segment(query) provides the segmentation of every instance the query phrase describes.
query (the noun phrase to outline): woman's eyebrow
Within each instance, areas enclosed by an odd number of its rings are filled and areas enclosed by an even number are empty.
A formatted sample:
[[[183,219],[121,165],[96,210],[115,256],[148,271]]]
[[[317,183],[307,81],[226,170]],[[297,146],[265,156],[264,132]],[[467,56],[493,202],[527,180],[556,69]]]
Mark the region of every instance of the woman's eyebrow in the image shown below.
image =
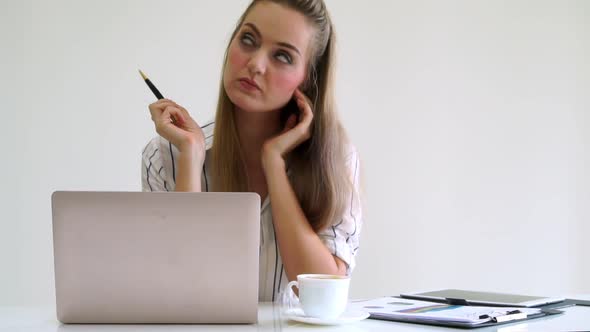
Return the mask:
[[[301,54],[299,50],[294,46],[288,43],[284,42],[277,42],[277,45],[287,48],[288,48],[294,51],[300,55],[301,57]],[[262,38],[262,36],[260,32],[256,26],[252,23],[247,22],[249,23],[244,23],[244,26],[247,26],[251,28],[257,36],[258,38]]]

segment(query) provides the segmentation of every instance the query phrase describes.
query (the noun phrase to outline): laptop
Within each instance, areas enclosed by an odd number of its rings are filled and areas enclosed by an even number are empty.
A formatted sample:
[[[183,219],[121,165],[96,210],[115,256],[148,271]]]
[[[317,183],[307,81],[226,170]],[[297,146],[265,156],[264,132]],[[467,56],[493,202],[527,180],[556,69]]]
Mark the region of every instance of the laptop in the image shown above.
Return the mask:
[[[237,324],[257,323],[260,225],[260,196],[255,193],[192,193],[170,192],[87,192],[57,191],[52,196],[53,237],[57,317],[61,323],[151,324]]]

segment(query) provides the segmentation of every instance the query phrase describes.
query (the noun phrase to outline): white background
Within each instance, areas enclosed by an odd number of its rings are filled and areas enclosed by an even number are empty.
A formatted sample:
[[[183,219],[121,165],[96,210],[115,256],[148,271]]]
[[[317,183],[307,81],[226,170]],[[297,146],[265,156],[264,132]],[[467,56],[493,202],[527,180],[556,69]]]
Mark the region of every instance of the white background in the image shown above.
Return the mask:
[[[351,297],[394,295],[402,291],[448,287],[541,294],[581,293],[590,291],[589,227],[590,209],[590,1],[495,1],[349,1],[327,0],[339,37],[337,96],[342,118],[363,159],[365,188],[365,223]],[[231,31],[248,0],[204,1],[81,1],[1,0],[1,130],[0,304],[53,304],[54,292],[50,197],[53,190],[140,190],[140,154],[145,144],[155,134],[146,105],[155,100],[136,70],[143,69],[165,95],[185,106],[200,123],[213,118],[220,77],[222,55]]]

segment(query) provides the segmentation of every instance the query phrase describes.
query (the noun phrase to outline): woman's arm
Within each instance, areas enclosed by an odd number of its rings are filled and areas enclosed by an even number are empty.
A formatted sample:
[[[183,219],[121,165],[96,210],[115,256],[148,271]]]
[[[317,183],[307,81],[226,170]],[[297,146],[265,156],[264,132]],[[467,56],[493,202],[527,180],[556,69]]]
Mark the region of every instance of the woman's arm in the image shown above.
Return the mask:
[[[289,280],[294,280],[298,274],[312,273],[346,275],[347,265],[339,258],[333,255],[320,238],[313,230],[303,212],[286,173],[284,159],[280,156],[267,153],[264,162],[264,166],[271,204],[271,208],[276,236],[285,270]]]
[[[195,152],[191,149],[183,151],[182,149],[178,154],[176,183],[175,191],[180,192],[201,192],[201,172],[204,161],[200,153]]]
[[[178,173],[176,177],[175,191],[196,192],[201,192],[201,171],[205,158],[205,138],[202,129],[192,118],[186,109],[173,101],[168,99],[161,99],[156,102],[149,105],[150,112],[158,134],[173,144],[179,151],[177,163],[178,167]]]
[[[347,273],[348,266],[342,259],[333,254],[314,231],[306,217],[296,196],[288,178],[285,166],[284,157],[303,142],[309,139],[311,135],[310,128],[313,118],[313,113],[309,99],[298,89],[293,93],[302,117],[297,122],[297,117],[291,115],[286,122],[284,130],[281,134],[266,141],[262,149],[262,163],[267,183],[271,204],[274,226],[284,266],[289,280],[294,280],[298,274],[309,273],[334,274],[343,275]]]

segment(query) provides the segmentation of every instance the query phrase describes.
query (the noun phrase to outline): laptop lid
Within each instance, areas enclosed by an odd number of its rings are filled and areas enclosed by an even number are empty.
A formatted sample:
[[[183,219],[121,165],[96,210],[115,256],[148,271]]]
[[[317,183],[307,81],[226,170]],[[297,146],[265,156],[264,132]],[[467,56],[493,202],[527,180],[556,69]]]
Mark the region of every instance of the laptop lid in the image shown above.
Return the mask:
[[[254,323],[257,319],[259,258],[260,197],[254,193],[109,192],[58,192],[52,194],[53,234],[57,313],[59,321],[66,323]]]

